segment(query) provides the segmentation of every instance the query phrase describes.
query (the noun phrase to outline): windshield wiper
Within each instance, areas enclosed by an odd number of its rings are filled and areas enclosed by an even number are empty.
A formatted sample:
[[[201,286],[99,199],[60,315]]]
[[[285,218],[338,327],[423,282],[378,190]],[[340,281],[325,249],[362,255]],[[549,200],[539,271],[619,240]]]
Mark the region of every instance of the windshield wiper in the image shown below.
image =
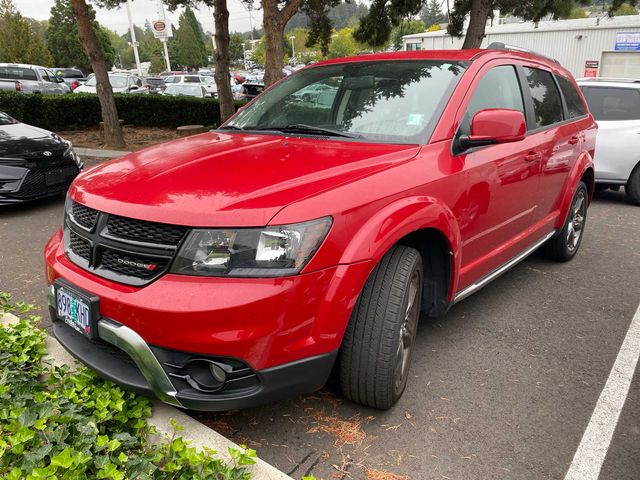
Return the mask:
[[[333,129],[303,124],[291,124],[284,126],[275,126],[252,128],[249,130],[279,131],[286,133],[304,133],[325,135],[349,138],[363,138],[363,136],[359,134],[351,133]]]

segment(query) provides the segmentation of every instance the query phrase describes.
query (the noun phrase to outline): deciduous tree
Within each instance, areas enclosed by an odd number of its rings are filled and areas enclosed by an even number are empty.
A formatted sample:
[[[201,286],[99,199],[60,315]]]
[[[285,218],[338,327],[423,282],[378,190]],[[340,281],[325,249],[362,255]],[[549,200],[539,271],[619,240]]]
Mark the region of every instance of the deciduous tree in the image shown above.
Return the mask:
[[[94,30],[91,14],[85,0],[70,0],[71,8],[76,19],[80,41],[89,60],[96,78],[96,90],[100,103],[104,129],[104,139],[107,146],[114,148],[123,148],[125,144],[112,90],[109,80],[107,67]]]

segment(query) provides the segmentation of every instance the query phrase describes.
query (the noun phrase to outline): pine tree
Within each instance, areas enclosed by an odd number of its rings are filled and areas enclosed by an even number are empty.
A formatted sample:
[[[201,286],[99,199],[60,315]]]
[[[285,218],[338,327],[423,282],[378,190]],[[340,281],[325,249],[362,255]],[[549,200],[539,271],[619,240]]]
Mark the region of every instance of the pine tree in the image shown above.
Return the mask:
[[[0,62],[23,63],[47,66],[51,66],[52,58],[49,51],[39,35],[32,28],[29,21],[18,12],[11,0],[0,0],[0,43]]]
[[[443,14],[438,0],[430,0],[425,4],[420,13],[420,18],[424,23],[426,27],[428,27],[442,23],[446,20],[446,16]]]
[[[206,64],[206,52],[204,60],[202,51],[199,47],[203,45],[197,33],[193,28],[188,18],[186,10],[180,15],[178,28],[175,33],[176,55],[176,62],[180,65],[190,68],[196,68]]]

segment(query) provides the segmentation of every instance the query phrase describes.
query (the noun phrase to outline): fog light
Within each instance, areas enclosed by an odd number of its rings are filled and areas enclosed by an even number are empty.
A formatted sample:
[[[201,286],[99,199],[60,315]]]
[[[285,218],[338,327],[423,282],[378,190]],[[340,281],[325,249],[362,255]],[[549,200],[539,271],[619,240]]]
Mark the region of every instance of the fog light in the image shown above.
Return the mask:
[[[210,363],[210,371],[212,375],[218,382],[223,383],[226,381],[226,374],[222,368],[221,368],[217,365],[213,363]]]

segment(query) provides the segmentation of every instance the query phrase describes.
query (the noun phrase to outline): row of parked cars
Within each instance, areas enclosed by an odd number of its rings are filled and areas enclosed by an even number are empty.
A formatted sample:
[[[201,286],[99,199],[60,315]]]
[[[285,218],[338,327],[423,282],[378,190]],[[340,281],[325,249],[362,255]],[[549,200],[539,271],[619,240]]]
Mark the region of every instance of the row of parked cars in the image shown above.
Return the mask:
[[[55,68],[51,69],[35,65],[0,63],[0,90],[6,90],[27,93],[51,94],[80,93],[96,93],[96,77],[92,74],[86,77],[81,70],[73,68]],[[117,72],[109,73],[110,83],[115,93],[139,94],[158,93],[171,96],[187,96],[203,98],[217,96],[217,89],[215,81],[211,74],[191,74],[179,72],[167,72],[156,77],[149,77],[145,78],[128,72]],[[232,75],[232,88],[236,99],[252,99],[263,90],[263,84],[258,82],[248,82],[243,75]]]
[[[629,80],[576,80],[558,63],[536,54],[494,45],[485,50],[411,51],[333,61],[308,68],[268,90],[215,131],[162,144],[92,168],[73,181],[67,195],[63,224],[44,248],[53,334],[75,357],[118,384],[183,408],[206,410],[243,408],[320,388],[335,369],[346,397],[367,406],[386,410],[399,400],[408,382],[419,317],[440,316],[536,250],[557,261],[568,261],[577,254],[585,231],[588,207],[595,188],[625,185],[632,200],[640,205],[640,82]],[[31,135],[43,143],[42,161],[32,146],[1,156],[0,201],[15,201],[32,169],[55,153],[63,159],[37,178],[41,185],[64,189],[82,165],[55,135],[32,128]],[[28,128],[3,115],[4,137],[21,143]],[[113,173],[134,165],[135,170],[114,180]]]

